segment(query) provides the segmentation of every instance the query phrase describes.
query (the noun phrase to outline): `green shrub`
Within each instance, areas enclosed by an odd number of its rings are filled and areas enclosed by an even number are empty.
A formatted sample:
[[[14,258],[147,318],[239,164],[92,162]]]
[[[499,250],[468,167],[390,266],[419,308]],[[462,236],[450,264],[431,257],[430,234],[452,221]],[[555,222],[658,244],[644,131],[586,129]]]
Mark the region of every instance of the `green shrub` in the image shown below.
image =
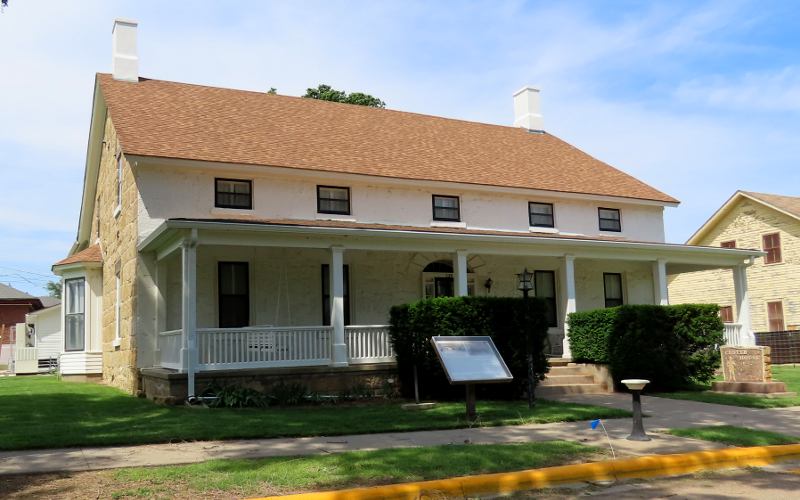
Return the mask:
[[[526,330],[530,332],[534,356],[534,371],[540,379],[544,377],[548,366],[544,350],[547,328],[544,302],[538,299],[487,297],[448,297],[425,300],[393,307],[390,313],[390,331],[395,350],[402,394],[406,397],[414,397],[414,366],[417,370],[421,398],[464,398],[464,387],[450,385],[430,343],[431,336],[490,336],[514,376],[513,383],[477,385],[477,396],[482,397],[489,395],[493,398],[518,398],[527,389]]]
[[[307,396],[309,396],[309,392],[307,387],[300,383],[289,383],[281,382],[271,387],[269,392],[269,396],[276,405],[283,406],[290,406],[303,404],[307,402]]]
[[[581,362],[607,363],[616,382],[626,378],[643,378],[651,380],[650,389],[659,390],[673,390],[686,387],[695,382],[708,383],[721,362],[717,346],[723,343],[723,325],[718,314],[719,306],[704,304],[687,304],[674,306],[632,305],[569,314],[570,343],[573,360]]]
[[[269,399],[257,390],[245,387],[231,385],[210,387],[203,395],[207,397],[217,397],[209,403],[209,407],[220,408],[247,408],[251,407],[262,408],[269,406]]]

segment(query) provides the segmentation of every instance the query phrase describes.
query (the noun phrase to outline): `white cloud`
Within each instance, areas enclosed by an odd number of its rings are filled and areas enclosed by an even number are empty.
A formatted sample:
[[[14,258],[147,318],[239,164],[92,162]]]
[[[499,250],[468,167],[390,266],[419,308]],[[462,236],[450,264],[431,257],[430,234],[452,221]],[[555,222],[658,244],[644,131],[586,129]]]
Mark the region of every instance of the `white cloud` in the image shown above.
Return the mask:
[[[800,111],[800,66],[788,66],[776,71],[749,72],[743,75],[731,76],[716,76],[696,79],[686,82],[676,89],[676,98],[682,101],[725,110],[794,112]]]

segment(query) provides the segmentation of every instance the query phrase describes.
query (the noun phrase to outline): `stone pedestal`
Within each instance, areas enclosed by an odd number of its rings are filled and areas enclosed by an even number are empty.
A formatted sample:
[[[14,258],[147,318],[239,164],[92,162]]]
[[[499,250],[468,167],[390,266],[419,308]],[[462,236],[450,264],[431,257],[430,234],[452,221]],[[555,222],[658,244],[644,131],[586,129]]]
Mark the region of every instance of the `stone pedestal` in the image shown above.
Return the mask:
[[[772,380],[770,356],[770,348],[765,346],[726,346],[721,348],[722,364],[722,369],[725,381],[719,382],[712,382],[712,392],[735,394],[747,394],[765,396],[790,396],[795,394],[787,391],[784,383]]]

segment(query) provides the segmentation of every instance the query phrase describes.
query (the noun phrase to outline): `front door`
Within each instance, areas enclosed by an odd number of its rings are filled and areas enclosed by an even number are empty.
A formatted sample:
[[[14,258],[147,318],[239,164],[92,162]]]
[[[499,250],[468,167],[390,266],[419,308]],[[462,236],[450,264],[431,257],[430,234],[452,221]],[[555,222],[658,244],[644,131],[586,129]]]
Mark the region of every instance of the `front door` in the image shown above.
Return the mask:
[[[435,297],[450,297],[454,296],[454,281],[452,277],[436,277],[434,282],[435,286]]]

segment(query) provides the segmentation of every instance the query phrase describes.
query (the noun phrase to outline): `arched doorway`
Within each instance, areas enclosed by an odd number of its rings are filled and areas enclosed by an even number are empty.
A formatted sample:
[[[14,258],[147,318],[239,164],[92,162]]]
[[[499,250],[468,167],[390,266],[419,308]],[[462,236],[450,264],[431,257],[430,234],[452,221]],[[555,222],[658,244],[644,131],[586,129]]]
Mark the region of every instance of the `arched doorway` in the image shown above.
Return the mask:
[[[423,292],[423,298],[450,297],[455,295],[454,280],[454,273],[452,261],[446,260],[438,260],[430,263],[422,270]],[[468,268],[468,295],[474,295],[474,275],[471,269]]]

